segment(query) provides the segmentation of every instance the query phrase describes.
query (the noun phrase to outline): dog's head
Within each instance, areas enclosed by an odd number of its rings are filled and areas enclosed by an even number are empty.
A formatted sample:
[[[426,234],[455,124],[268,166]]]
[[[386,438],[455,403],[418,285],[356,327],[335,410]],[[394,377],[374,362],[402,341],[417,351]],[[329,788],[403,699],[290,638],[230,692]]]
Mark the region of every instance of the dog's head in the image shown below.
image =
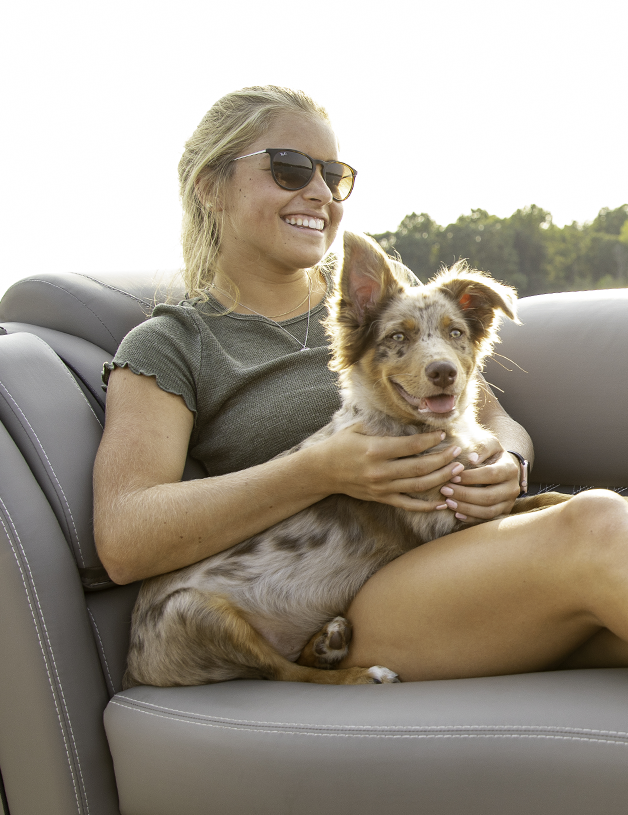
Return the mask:
[[[418,423],[441,427],[463,412],[475,396],[476,373],[497,340],[497,330],[501,313],[516,321],[516,291],[479,272],[470,270],[464,261],[439,274],[425,286],[410,286],[394,263],[375,242],[365,236],[345,232],[343,262],[328,324],[333,353],[332,367],[340,372],[343,385],[359,389],[373,407],[406,423]]]

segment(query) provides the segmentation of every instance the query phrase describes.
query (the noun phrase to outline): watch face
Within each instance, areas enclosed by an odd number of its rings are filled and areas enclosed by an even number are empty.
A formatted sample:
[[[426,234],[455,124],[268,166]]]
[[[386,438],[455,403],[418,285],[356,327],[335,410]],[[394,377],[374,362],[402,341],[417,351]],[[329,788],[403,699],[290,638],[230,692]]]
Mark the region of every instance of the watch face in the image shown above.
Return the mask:
[[[525,459],[521,465],[520,483],[521,491],[526,494],[528,490],[529,470],[529,462]]]

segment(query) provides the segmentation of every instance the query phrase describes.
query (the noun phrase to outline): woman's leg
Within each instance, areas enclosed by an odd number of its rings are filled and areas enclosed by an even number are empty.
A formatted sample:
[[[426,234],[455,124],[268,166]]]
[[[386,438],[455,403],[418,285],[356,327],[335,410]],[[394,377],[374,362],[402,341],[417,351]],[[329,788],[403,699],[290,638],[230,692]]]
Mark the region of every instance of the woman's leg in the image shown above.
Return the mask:
[[[628,502],[614,493],[596,490],[577,495],[568,502],[552,508],[471,527],[413,550],[377,572],[358,593],[347,614],[354,627],[354,640],[342,667],[379,664],[394,670],[406,681],[519,673],[559,667],[581,648],[580,667],[588,664],[585,643],[589,643],[598,662],[605,650],[615,654],[615,663],[628,664],[628,650],[622,643],[628,642]]]

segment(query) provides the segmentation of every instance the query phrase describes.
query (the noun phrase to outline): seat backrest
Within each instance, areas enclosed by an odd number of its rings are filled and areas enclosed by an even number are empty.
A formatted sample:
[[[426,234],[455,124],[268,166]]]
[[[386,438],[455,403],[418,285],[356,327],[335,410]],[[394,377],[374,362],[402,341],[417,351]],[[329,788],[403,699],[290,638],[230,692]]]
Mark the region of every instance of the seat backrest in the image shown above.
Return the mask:
[[[522,325],[505,322],[500,333],[502,342],[486,365],[486,380],[496,386],[496,394],[504,407],[531,435],[535,449],[535,461],[531,480],[544,486],[561,485],[612,487],[628,487],[628,428],[626,398],[628,372],[628,289],[543,294],[519,300],[519,314]]]
[[[70,274],[66,275],[44,275],[20,281],[8,290],[0,303],[0,418],[47,500],[76,563],[86,596],[86,605],[100,655],[104,676],[110,695],[120,689],[127,649],[129,622],[138,586],[116,587],[108,577],[99,560],[94,544],[92,522],[92,467],[103,429],[105,398],[101,380],[102,365],[112,358],[122,338],[136,325],[148,318],[156,302],[182,298],[183,290],[158,288],[150,275],[121,281],[118,276],[96,278]],[[184,478],[201,477],[204,473],[196,462],[188,461]]]
[[[100,373],[128,331],[149,316],[154,305],[170,293],[148,275],[122,279],[118,276],[93,277],[72,274],[35,276],[11,286],[0,302],[0,618],[4,621],[0,629],[0,767],[11,812],[86,813],[93,815],[119,815],[113,769],[102,723],[103,710],[111,696],[121,689],[132,609],[139,585],[114,586],[101,566],[94,545],[92,523],[92,468],[103,427],[105,400]],[[203,475],[199,466],[188,462],[185,478]],[[175,302],[184,295],[176,286],[170,296]]]
[[[0,302],[0,333],[31,333],[43,340],[55,351],[73,373],[98,416],[104,417],[104,397],[100,375],[104,361],[111,359],[124,336],[133,328],[149,316],[156,303],[166,300],[179,301],[184,295],[182,284],[175,279],[168,287],[148,274],[91,276],[76,274],[44,274],[19,281],[8,289]]]

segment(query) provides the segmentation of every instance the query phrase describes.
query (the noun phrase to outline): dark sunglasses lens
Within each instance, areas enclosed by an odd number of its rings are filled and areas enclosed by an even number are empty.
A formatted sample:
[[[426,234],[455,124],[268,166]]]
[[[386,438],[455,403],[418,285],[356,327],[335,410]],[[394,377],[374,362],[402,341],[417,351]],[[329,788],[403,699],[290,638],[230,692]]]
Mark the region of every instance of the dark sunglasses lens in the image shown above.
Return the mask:
[[[333,198],[337,201],[341,201],[346,199],[352,190],[354,179],[353,173],[347,164],[339,162],[327,163],[325,174],[327,183],[332,193]]]
[[[312,178],[313,170],[313,166],[310,160],[306,155],[293,151],[282,151],[275,154],[272,163],[275,181],[282,187],[287,190],[297,190],[306,186]]]

